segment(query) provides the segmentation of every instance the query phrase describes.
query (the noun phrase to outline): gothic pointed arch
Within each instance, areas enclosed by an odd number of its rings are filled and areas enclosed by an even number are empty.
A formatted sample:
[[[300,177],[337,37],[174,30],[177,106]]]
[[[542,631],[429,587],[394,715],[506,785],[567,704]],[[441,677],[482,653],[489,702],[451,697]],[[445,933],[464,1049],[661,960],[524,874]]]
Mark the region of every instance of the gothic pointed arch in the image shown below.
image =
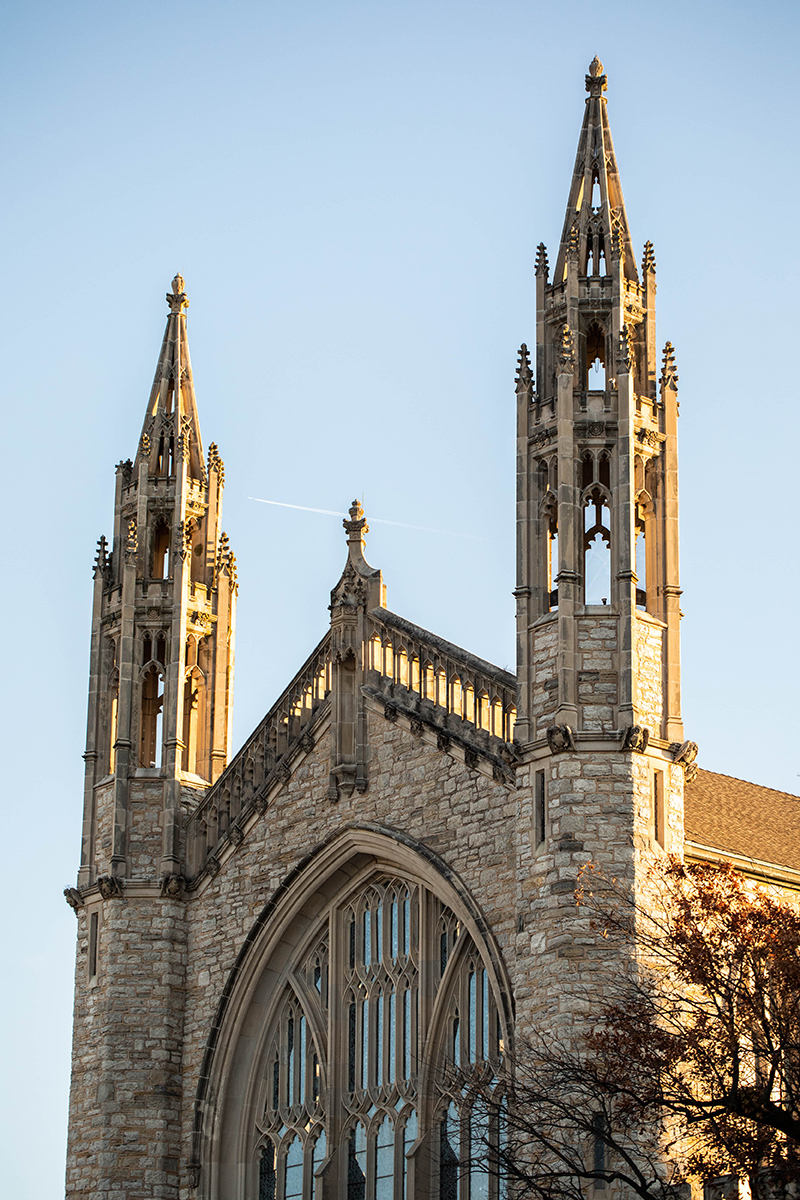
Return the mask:
[[[451,1057],[449,1027],[456,1009],[464,1030],[466,1062],[497,1053],[512,1035],[511,992],[499,949],[483,915],[459,877],[424,845],[396,830],[372,824],[350,825],[314,850],[275,893],[254,924],[227,981],[206,1050],[195,1108],[193,1163],[202,1200],[244,1200],[262,1194],[311,1198],[324,1178],[325,1194],[374,1200],[381,1196],[439,1195],[438,1127],[444,1062]]]

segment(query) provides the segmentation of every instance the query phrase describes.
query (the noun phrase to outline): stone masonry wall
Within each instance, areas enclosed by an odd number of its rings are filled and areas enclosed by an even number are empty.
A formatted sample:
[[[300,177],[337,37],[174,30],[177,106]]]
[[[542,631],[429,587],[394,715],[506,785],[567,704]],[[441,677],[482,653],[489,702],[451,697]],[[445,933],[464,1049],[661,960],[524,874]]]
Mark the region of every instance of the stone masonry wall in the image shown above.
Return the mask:
[[[178,1194],[184,989],[186,968],[185,905],[181,900],[126,895],[103,902],[98,952],[98,975],[92,984],[86,977],[89,912],[82,908],[79,917],[73,1057],[66,1195],[72,1200],[174,1200]]]
[[[663,673],[662,664],[664,629],[663,624],[638,613],[635,623],[635,643],[637,659],[636,681],[637,687],[637,701],[643,725],[650,728],[652,736],[660,736],[663,712]]]
[[[558,627],[557,612],[539,622],[534,629],[532,659],[533,665],[532,700],[531,726],[534,737],[542,736],[547,726],[551,724],[558,702],[557,656],[558,646]]]

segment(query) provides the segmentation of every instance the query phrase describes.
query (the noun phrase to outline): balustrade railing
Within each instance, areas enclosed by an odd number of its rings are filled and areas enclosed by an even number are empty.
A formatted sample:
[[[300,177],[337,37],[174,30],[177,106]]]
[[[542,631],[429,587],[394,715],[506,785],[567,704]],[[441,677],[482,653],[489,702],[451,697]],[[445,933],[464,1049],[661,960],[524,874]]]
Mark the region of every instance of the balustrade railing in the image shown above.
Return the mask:
[[[380,609],[370,613],[370,628],[368,668],[392,685],[436,706],[446,714],[504,741],[512,742],[516,712],[516,679],[514,675],[468,653],[386,610]]]

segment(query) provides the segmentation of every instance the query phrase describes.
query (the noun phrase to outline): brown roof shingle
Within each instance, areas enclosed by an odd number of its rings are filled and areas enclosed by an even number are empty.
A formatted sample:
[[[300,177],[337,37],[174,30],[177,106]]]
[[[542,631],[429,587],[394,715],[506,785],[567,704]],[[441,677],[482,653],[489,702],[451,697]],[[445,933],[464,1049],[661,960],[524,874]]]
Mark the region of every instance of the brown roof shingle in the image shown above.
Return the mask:
[[[702,769],[685,789],[685,840],[728,853],[800,871],[800,797]]]

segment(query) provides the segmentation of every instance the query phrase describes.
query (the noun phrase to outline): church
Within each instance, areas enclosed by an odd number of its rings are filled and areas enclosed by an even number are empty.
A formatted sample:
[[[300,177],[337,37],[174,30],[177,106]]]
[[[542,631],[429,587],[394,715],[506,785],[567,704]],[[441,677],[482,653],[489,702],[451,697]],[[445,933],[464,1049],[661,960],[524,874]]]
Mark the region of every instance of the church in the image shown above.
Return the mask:
[[[517,664],[513,675],[393,613],[382,576],[366,559],[367,518],[356,500],[344,522],[343,571],[331,592],[329,630],[240,749],[231,747],[237,571],[221,519],[225,472],[216,443],[204,450],[187,337],[188,294],[178,274],[167,296],[167,325],[135,455],[116,468],[113,536],[100,539],[95,562],[82,845],[77,884],[64,890],[78,926],[66,1194],[77,1200],[494,1200],[498,1182],[476,1167],[460,1173],[477,1135],[459,1095],[441,1089],[441,1063],[491,1064],[527,1029],[569,1031],[588,987],[602,994],[597,937],[574,903],[578,872],[590,860],[638,888],[654,858],[671,852],[695,861],[730,860],[753,878],[788,889],[800,888],[800,828],[796,797],[702,770],[681,719],[678,509],[678,377],[673,347],[656,340],[656,259],[651,241],[634,251],[607,114],[606,77],[597,58],[587,74],[585,108],[563,230],[552,262],[540,244],[535,264],[536,346],[520,348],[517,369]]]

